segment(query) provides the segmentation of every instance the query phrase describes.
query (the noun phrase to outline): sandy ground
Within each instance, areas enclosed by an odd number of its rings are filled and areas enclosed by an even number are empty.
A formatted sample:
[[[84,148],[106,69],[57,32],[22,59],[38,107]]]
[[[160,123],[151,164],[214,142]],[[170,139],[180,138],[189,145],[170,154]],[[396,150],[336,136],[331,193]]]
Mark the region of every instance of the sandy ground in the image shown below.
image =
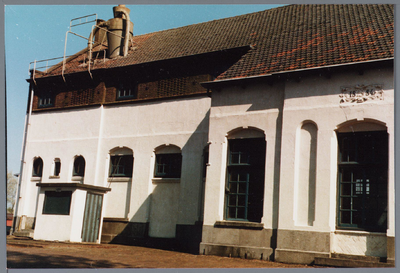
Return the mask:
[[[317,266],[312,266],[293,264],[286,264],[268,261],[201,255],[194,255],[185,253],[149,248],[133,246],[106,244],[81,244],[54,242],[48,242],[28,240],[18,240],[14,238],[7,238],[7,267],[10,268],[317,268]]]

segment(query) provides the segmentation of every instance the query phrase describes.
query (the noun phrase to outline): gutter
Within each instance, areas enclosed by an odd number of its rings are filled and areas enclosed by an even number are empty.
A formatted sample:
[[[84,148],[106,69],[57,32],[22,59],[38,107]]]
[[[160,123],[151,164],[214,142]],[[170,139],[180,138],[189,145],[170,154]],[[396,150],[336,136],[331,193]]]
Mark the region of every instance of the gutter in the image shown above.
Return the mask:
[[[299,74],[318,71],[319,70],[328,70],[334,69],[345,66],[347,67],[352,66],[368,65],[369,64],[379,62],[389,62],[394,60],[393,56],[392,58],[379,59],[360,62],[356,62],[340,64],[330,65],[326,66],[314,67],[302,69],[292,70],[285,71],[272,73],[262,75],[242,77],[240,78],[234,78],[218,80],[211,81],[200,83],[203,87],[208,88],[217,87],[227,84],[240,84],[247,81],[254,80],[261,80],[268,79],[274,77],[280,78],[283,77],[289,77],[289,75]]]

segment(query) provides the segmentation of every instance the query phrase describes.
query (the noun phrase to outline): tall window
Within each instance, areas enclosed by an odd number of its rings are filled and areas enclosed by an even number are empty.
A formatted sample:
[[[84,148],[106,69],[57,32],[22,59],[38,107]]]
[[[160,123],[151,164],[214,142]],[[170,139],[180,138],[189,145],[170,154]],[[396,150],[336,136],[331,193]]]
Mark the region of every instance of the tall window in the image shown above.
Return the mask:
[[[54,161],[53,171],[53,175],[55,176],[59,176],[61,169],[61,162],[59,158],[56,158]]]
[[[40,158],[36,158],[33,162],[33,166],[32,175],[34,177],[42,177],[43,165],[43,160],[39,157]]]
[[[255,222],[261,222],[261,218],[263,214],[264,180],[265,168],[265,155],[266,143],[264,138],[247,138],[243,139],[228,139],[228,157],[227,174],[226,197],[226,220],[241,220]]]
[[[338,193],[338,228],[349,229],[359,229],[369,231],[385,231],[387,227],[387,183],[388,161],[388,135],[386,131],[376,131],[372,132],[337,133],[339,150],[338,161],[338,180],[339,184]]]
[[[83,178],[85,171],[85,159],[81,156],[77,156],[74,161],[73,172],[73,176],[82,176]]]

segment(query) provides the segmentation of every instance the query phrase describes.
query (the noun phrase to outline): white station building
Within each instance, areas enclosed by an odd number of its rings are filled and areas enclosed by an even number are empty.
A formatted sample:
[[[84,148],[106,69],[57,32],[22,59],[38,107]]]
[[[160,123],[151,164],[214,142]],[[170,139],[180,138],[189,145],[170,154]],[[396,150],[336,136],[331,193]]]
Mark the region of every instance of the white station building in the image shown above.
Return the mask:
[[[133,36],[133,24],[127,6],[114,6],[114,17],[108,21],[93,19],[94,28],[89,37],[88,47],[45,71],[36,68],[31,71],[29,96],[18,200],[14,224],[14,235],[27,235],[36,240],[51,240],[75,242],[117,243],[164,247],[195,253],[270,260],[292,263],[325,264],[340,258],[374,262],[381,265],[393,265],[395,240],[394,119],[394,16],[393,5],[290,5],[264,11],[137,36]]]

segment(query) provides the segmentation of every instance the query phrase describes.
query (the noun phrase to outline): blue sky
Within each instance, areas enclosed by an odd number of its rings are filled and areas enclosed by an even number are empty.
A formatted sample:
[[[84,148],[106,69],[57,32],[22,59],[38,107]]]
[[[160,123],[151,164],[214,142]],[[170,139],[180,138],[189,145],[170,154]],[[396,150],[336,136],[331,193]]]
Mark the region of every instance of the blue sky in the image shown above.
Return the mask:
[[[71,19],[96,13],[98,18],[107,20],[113,17],[112,5],[7,5],[5,9],[6,94],[7,112],[7,172],[20,173],[20,160],[29,87],[26,81],[29,76],[29,63],[34,61],[60,57],[64,55],[65,39],[66,33],[69,29]],[[138,35],[212,20],[234,16],[272,8],[280,5],[126,5],[130,10],[131,20],[134,24],[134,35]],[[66,55],[72,54],[84,48],[87,44],[87,40],[68,34]],[[73,31],[88,38],[92,25],[88,24],[83,27],[75,27]]]

